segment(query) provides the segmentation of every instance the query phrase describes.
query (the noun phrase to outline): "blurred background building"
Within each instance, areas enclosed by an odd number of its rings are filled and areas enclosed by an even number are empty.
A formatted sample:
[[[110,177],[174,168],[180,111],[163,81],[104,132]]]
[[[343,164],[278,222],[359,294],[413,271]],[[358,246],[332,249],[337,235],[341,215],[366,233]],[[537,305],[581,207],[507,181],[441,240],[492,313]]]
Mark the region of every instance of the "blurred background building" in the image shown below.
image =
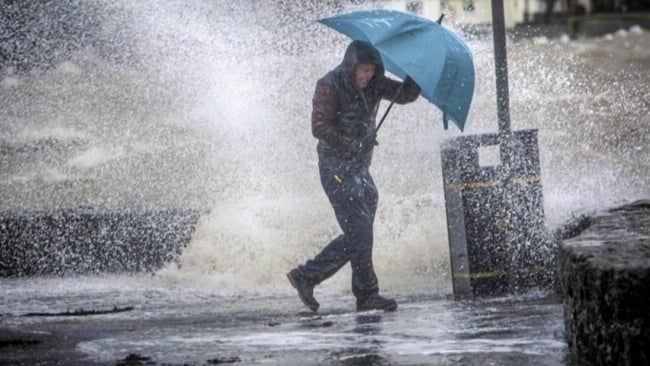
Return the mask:
[[[506,27],[510,28],[523,23],[545,24],[565,22],[568,17],[600,13],[650,12],[650,0],[506,0],[504,4]],[[410,11],[436,20],[440,14],[444,13],[449,18],[460,23],[481,24],[491,23],[491,0],[385,0],[386,6],[397,9]]]

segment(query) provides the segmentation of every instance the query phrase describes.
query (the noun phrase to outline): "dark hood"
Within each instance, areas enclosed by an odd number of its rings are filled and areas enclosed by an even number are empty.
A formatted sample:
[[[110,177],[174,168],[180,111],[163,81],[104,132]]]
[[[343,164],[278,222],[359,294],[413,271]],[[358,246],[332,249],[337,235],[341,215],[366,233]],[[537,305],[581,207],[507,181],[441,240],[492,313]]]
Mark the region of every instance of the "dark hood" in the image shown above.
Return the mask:
[[[378,51],[368,43],[354,40],[356,41],[351,42],[347,48],[342,62],[340,66],[343,71],[347,73],[353,80],[355,65],[362,63],[375,64],[377,67],[375,75],[375,79],[379,76],[383,76],[385,72],[384,66]]]

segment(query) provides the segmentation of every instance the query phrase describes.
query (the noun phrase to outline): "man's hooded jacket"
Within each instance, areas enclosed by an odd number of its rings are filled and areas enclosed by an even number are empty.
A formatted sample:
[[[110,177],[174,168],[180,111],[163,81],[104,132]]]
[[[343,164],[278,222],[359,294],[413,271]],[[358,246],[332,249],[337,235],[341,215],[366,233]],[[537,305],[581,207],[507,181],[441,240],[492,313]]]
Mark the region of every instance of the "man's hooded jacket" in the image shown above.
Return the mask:
[[[372,148],[361,156],[354,156],[349,153],[349,146],[355,138],[363,137],[372,129],[376,128],[376,116],[381,99],[392,100],[401,84],[385,76],[385,70],[380,56],[377,50],[366,42],[354,41],[347,48],[342,63],[318,80],[313,99],[312,122],[312,134],[319,139],[318,148],[320,162],[350,169],[367,169],[371,163],[372,153]],[[375,74],[366,87],[362,89],[356,86],[354,73],[357,65],[362,63],[377,65]],[[409,103],[417,99],[421,89],[408,77],[402,90],[394,101],[399,104]]]

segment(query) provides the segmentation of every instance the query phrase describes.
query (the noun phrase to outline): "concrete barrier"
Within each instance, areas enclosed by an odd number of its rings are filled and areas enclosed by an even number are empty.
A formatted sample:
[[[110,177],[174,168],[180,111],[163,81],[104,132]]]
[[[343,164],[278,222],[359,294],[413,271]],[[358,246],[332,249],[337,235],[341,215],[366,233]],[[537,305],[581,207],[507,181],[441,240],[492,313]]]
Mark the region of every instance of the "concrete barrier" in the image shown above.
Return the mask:
[[[77,208],[70,209],[39,211],[6,212],[0,213],[0,277],[7,277],[54,274],[58,275],[126,272],[131,273],[152,271],[160,268],[166,263],[176,258],[190,241],[197,222],[202,212],[194,209],[164,208],[123,208],[119,209]]]
[[[599,365],[650,365],[650,262],[650,201],[640,201],[593,216],[590,221],[591,225],[578,235],[561,243],[557,260],[558,274],[564,305],[566,332],[570,353],[580,364]]]

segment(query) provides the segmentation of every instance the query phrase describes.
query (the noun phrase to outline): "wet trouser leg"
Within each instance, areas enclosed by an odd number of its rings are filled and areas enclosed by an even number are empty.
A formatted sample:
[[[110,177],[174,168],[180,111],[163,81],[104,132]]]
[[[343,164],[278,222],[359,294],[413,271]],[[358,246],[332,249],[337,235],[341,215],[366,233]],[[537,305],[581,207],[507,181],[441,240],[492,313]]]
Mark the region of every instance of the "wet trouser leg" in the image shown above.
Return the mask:
[[[299,267],[306,278],[315,285],[330,277],[350,260],[352,268],[352,289],[355,296],[359,299],[378,293],[378,285],[372,262],[373,228],[374,218],[377,206],[378,194],[371,176],[367,171],[352,173],[321,166],[320,170],[321,182],[333,208],[338,222],[344,234],[333,240],[315,257],[304,265]]]

